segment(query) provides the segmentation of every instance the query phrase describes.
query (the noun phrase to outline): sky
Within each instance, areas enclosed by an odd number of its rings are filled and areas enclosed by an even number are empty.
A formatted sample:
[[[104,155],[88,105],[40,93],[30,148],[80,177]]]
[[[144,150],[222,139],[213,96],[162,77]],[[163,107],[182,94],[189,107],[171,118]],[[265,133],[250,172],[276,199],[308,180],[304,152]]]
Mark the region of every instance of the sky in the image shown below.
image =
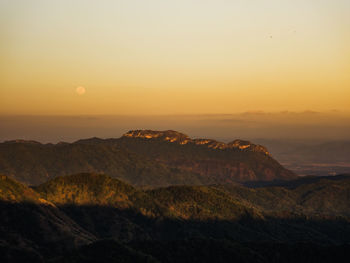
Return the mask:
[[[0,0],[0,115],[60,115],[65,116],[88,115],[112,115],[225,114],[233,114],[249,111],[280,112],[285,111],[302,112],[306,110],[325,112],[333,111],[350,112],[350,0],[179,0],[175,1],[159,0],[73,0]]]

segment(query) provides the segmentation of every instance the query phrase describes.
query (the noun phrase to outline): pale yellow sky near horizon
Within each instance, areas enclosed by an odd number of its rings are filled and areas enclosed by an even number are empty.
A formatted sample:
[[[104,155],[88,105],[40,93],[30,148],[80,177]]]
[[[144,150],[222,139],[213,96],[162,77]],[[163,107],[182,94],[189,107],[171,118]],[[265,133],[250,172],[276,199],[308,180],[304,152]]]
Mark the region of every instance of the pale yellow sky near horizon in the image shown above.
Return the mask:
[[[65,115],[92,114],[202,114],[232,113],[257,110],[270,111],[302,111],[306,110],[327,111],[334,109],[350,112],[350,1],[344,0],[235,0],[181,0],[173,1],[99,0],[52,1],[36,0],[0,0],[0,114],[61,114]]]

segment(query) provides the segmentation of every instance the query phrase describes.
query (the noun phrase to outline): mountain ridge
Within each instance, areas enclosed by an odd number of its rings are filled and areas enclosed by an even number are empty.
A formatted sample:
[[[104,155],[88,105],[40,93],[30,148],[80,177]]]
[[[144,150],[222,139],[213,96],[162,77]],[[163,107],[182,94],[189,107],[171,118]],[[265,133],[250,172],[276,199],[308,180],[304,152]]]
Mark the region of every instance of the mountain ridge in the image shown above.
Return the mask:
[[[82,173],[54,178],[36,187],[30,188],[3,175],[0,178],[0,244],[1,258],[7,255],[15,258],[15,253],[46,259],[58,259],[50,262],[66,262],[66,253],[71,254],[69,262],[76,262],[77,257],[81,257],[80,262],[85,262],[90,257],[99,262],[102,257],[107,262],[113,262],[110,257],[123,259],[143,251],[147,255],[173,257],[173,247],[170,243],[187,244],[181,248],[185,252],[198,246],[198,251],[186,252],[198,257],[204,242],[210,247],[217,244],[211,253],[220,254],[220,244],[230,243],[258,245],[263,249],[279,244],[285,246],[284,255],[289,255],[288,249],[301,242],[301,248],[307,249],[309,243],[325,247],[350,243],[350,209],[349,205],[350,176],[341,176],[331,180],[315,180],[311,183],[299,184],[297,188],[275,187],[249,188],[240,184],[201,186],[172,186],[148,190],[138,189],[119,180],[104,174]],[[160,251],[144,251],[143,246],[168,248]],[[230,246],[225,253],[241,253]],[[117,255],[120,249],[129,255]],[[263,258],[269,263],[269,251]],[[177,257],[180,263],[182,252],[178,251]],[[51,203],[37,202],[40,198]],[[15,194],[12,200],[7,199],[10,194]],[[27,199],[28,193],[30,197],[35,195],[33,199]],[[334,195],[334,188],[339,191]],[[136,250],[129,250],[129,245]],[[276,260],[281,256],[275,254]],[[125,262],[135,262],[131,259]],[[165,259],[159,262],[169,262]]]
[[[209,139],[191,139],[185,134],[173,131],[134,130],[128,132],[119,138],[104,139],[96,138],[84,139],[71,143],[43,144],[30,141],[17,140],[0,144],[0,173],[7,174],[20,181],[32,185],[38,185],[54,177],[84,172],[104,173],[123,180],[136,186],[153,187],[184,184],[193,185],[205,185],[217,183],[230,183],[240,181],[266,181],[295,179],[296,175],[282,166],[270,155],[265,147],[241,140],[236,140],[230,143],[226,144]]]
[[[209,148],[218,149],[235,149],[259,152],[261,152],[267,155],[271,155],[268,151],[265,146],[254,144],[249,141],[237,139],[231,142],[227,143],[220,142],[212,139],[205,139],[201,138],[191,139],[188,135],[172,130],[159,131],[147,130],[130,130],[121,137],[132,138],[155,139],[159,139],[170,142],[174,142],[178,143],[182,145],[191,143],[197,145],[204,145]]]

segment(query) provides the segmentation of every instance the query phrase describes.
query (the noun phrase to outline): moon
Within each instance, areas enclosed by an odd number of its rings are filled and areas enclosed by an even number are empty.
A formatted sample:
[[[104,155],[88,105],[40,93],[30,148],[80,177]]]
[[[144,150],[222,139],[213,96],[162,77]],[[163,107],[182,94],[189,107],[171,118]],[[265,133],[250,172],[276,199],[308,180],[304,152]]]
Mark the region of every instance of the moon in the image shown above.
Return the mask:
[[[80,86],[79,85],[76,89],[76,93],[79,95],[84,95],[86,93],[86,89],[84,87]]]

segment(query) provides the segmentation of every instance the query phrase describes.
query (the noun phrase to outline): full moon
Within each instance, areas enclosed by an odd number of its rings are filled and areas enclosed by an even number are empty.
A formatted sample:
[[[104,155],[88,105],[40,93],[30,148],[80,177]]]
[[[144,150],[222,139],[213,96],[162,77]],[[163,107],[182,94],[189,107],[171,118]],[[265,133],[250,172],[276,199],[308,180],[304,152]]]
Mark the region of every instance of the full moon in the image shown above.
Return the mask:
[[[86,89],[84,87],[80,86],[79,85],[76,89],[76,93],[79,95],[84,95],[86,93]]]

